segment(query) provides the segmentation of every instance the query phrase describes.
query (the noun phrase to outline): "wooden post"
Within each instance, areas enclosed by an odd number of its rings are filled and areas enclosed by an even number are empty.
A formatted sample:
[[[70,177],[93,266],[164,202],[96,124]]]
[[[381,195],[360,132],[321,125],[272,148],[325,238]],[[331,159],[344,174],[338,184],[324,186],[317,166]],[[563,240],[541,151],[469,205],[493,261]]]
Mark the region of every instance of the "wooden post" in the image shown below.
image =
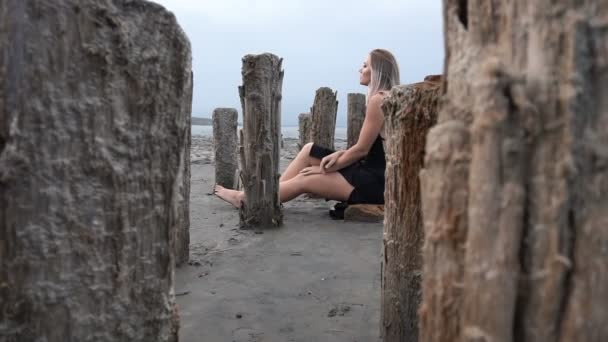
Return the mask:
[[[313,106],[311,109],[312,122],[311,133],[312,142],[323,147],[334,149],[334,141],[337,110],[338,109],[337,92],[332,91],[329,87],[321,87],[316,92]]]
[[[191,106],[191,55],[189,42],[173,15],[157,4],[136,0],[127,2],[62,0],[0,0],[0,164],[0,341],[145,341],[158,342],[177,341],[179,324],[173,291],[176,230],[184,228],[188,217],[187,179]]]
[[[425,168],[421,174],[423,212],[425,229],[423,304],[421,310],[421,341],[535,341],[608,341],[608,285],[608,171],[608,44],[607,1],[540,1],[531,6],[527,0],[502,1],[498,0],[476,1],[445,0],[444,7],[446,50],[446,85],[437,126],[428,135]]]
[[[300,150],[307,143],[311,141],[311,113],[302,113],[298,115],[299,125],[299,141],[298,146]]]
[[[391,91],[384,104],[386,138],[385,143],[387,160],[385,194],[385,217],[384,222],[381,306],[382,312],[381,330],[385,342],[415,342],[418,338],[418,321],[417,312],[419,307],[422,266],[421,250],[424,237],[420,198],[418,174],[422,168],[425,149],[426,136],[430,128],[436,123],[440,85],[435,83],[424,82],[416,84],[397,86]]]
[[[178,175],[182,179],[177,182],[182,185],[178,187],[176,197],[174,209],[176,212],[176,226],[174,230],[175,234],[174,242],[175,264],[178,267],[188,263],[189,259],[190,231],[190,208],[191,170],[191,159],[190,155],[191,147],[191,115],[188,115],[186,119],[186,142],[183,147]],[[190,87],[189,91],[185,94],[183,100],[184,106],[183,110],[188,113],[191,113],[194,78],[193,72],[190,72],[190,78],[188,81]]]
[[[240,223],[242,227],[276,227],[282,225],[282,216],[278,192],[279,188],[279,148],[282,86],[283,77],[282,64],[282,59],[274,55],[266,53],[259,55],[246,55],[243,59],[243,65],[242,69],[243,83],[239,90],[243,111],[243,127],[241,140],[242,144],[240,149],[242,169],[242,178],[245,194],[245,201],[240,210]]]
[[[230,189],[235,189],[237,181],[236,181],[238,165],[238,154],[237,150],[238,140],[237,132],[238,116],[237,110],[232,108],[218,108],[213,111],[212,121],[213,119],[213,132],[215,156],[215,183]]]
[[[347,112],[347,148],[349,148],[356,144],[358,140],[365,116],[366,106],[366,98],[364,94],[356,93],[349,93],[347,96],[348,107]]]

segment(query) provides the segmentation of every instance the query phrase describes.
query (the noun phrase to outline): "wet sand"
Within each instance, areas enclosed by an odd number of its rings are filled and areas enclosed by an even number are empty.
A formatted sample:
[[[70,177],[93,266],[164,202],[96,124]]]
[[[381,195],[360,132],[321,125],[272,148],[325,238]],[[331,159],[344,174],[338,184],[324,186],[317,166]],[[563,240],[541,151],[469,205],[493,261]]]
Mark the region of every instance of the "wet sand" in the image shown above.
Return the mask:
[[[211,141],[206,137],[193,137],[191,191],[191,263],[176,270],[176,292],[181,324],[180,341],[190,342],[199,341],[303,341],[379,341],[380,291],[380,261],[382,224],[358,223],[331,220],[327,211],[334,202],[301,197],[284,205],[284,226],[278,229],[258,231],[238,229],[238,212],[228,204],[212,195],[214,171]],[[286,139],[282,155],[282,168],[298,152],[294,139]],[[344,142],[337,141],[338,148]]]

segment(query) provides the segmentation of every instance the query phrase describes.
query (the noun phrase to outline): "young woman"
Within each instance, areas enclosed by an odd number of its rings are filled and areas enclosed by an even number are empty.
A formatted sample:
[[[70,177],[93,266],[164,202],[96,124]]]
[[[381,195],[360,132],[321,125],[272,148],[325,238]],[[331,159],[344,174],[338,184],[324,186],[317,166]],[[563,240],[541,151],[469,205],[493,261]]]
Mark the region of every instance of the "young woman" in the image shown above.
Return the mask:
[[[384,116],[381,106],[384,97],[392,87],[399,84],[399,68],[393,55],[384,49],[375,49],[369,53],[360,71],[360,84],[368,87],[366,114],[357,143],[345,151],[335,151],[310,143],[306,144],[287,168],[280,178],[279,195],[281,202],[286,202],[304,193],[311,193],[329,199],[348,202],[350,204],[361,203],[384,204],[384,185],[385,157],[382,134],[384,123]],[[217,185],[215,189],[215,194],[239,209],[244,199],[243,191],[227,189]]]

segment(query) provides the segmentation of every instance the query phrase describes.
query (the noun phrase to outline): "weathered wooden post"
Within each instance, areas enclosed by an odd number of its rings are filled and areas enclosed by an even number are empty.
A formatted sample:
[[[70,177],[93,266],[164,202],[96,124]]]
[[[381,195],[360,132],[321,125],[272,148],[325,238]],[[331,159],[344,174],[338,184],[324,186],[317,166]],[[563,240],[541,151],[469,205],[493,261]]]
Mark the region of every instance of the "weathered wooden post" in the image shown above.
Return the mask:
[[[311,109],[312,122],[311,133],[311,140],[316,144],[330,149],[334,149],[334,140],[337,110],[338,108],[337,94],[338,93],[327,87],[321,87],[316,92],[313,106]]]
[[[188,127],[186,134],[186,142],[183,146],[183,150],[180,159],[181,161],[178,176],[182,179],[177,181],[180,185],[177,190],[177,196],[174,202],[174,209],[176,217],[174,230],[175,236],[174,240],[175,266],[181,266],[189,262],[190,248],[190,201],[191,179],[191,160],[190,156],[191,146],[191,115],[186,117],[186,127]],[[183,96],[184,106],[183,110],[191,114],[192,103],[194,74],[190,72],[190,90]]]
[[[191,63],[190,44],[173,15],[157,4],[136,0],[127,2],[67,0],[0,0],[0,164],[0,341],[149,341],[158,342],[177,341],[178,317],[173,292],[176,230],[186,222],[188,153],[191,109]]]
[[[364,94],[356,93],[349,93],[347,96],[347,149],[355,145],[358,140],[365,116],[366,106],[366,98]]]
[[[282,59],[272,54],[265,53],[258,55],[246,55],[243,59],[242,73],[243,84],[239,89],[243,112],[243,124],[240,153],[245,200],[240,210],[240,223],[242,227],[276,227],[282,224],[282,216],[279,197],[279,167],[280,147],[279,143],[281,124],[280,125],[281,111],[282,83],[283,79]]]
[[[422,266],[421,252],[424,235],[421,211],[420,188],[418,175],[423,166],[426,136],[430,128],[436,123],[440,90],[440,83],[424,82],[416,84],[397,86],[390,93],[382,106],[385,113],[386,151],[385,216],[384,222],[381,306],[382,312],[381,328],[384,342],[415,342],[418,337],[418,322],[417,313],[421,297],[420,293]]]
[[[213,124],[213,133],[215,157],[215,183],[230,189],[235,189],[237,182],[238,156],[238,138],[237,134],[238,116],[237,110],[233,108],[216,108],[213,112],[212,118]]]
[[[312,123],[311,119],[311,113],[302,113],[298,115],[299,125],[299,141],[298,146],[300,150],[306,143],[311,142],[311,127]]]
[[[575,341],[579,342],[608,341],[608,235],[608,59],[608,1],[539,1],[534,3],[524,0],[505,1],[493,0],[479,2],[448,0],[443,2],[446,46],[446,79],[438,122],[427,137],[425,168],[421,174],[422,200],[426,240],[424,250],[423,300],[420,318],[420,340],[425,342],[446,341]]]

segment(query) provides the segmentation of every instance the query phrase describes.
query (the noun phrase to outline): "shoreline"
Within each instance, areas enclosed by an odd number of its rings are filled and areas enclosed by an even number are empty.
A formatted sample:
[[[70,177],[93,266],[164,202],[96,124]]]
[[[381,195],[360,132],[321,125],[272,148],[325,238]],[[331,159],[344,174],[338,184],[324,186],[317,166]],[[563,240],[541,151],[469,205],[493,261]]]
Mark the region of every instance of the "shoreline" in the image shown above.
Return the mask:
[[[191,138],[190,160],[192,164],[215,164],[215,155],[212,136],[208,134],[195,135],[193,134]],[[282,163],[290,161],[296,156],[299,151],[298,145],[299,139],[291,137],[284,137],[282,147],[280,151],[280,162]],[[342,150],[346,148],[347,143],[346,139],[336,138],[335,141],[335,146],[337,150]]]

